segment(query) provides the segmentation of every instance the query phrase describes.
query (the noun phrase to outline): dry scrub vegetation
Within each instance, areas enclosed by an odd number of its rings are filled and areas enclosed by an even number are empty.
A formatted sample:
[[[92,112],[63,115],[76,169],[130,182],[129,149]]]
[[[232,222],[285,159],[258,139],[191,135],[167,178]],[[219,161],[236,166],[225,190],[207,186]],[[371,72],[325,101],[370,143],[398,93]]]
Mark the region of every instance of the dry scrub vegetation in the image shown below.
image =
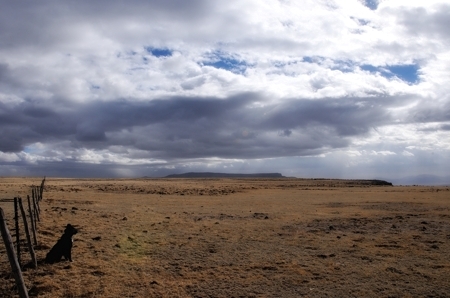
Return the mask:
[[[40,261],[60,236],[67,222],[78,226],[80,231],[75,237],[73,252],[74,263],[62,262],[51,265],[40,263],[37,269],[24,270],[24,277],[31,296],[44,297],[450,297],[450,193],[448,187],[433,187],[369,186],[360,181],[284,179],[137,179],[131,180],[47,179],[39,226],[37,254]],[[41,179],[21,178],[0,178],[0,198],[26,197],[32,184],[38,184]],[[0,250],[0,297],[17,297],[2,242]],[[28,254],[21,257],[28,261]]]

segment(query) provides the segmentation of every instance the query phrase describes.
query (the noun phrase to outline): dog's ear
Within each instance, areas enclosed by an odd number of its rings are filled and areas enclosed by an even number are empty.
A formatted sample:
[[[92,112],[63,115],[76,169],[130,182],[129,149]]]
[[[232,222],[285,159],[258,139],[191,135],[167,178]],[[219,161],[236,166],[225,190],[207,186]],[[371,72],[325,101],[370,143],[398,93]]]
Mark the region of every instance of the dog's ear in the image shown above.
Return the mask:
[[[66,229],[65,227],[64,233],[67,233],[76,234],[78,231],[75,227],[70,224],[67,224]]]
[[[70,229],[70,230],[74,229],[78,229],[78,225],[75,225],[67,224],[65,228],[66,229]]]

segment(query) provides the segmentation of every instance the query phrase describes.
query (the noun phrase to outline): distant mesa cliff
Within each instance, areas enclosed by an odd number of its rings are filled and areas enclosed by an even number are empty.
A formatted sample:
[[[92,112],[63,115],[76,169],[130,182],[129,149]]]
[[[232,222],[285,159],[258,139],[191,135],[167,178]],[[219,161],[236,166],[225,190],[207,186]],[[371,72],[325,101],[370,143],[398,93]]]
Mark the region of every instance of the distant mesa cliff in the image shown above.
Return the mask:
[[[172,174],[165,177],[166,178],[285,178],[282,174],[278,173],[261,173],[247,174],[225,173],[202,172],[188,172],[190,173],[176,174]]]
[[[372,185],[381,185],[392,186],[394,185],[390,182],[382,180],[370,180],[372,183]]]
[[[327,180],[344,181],[344,183],[358,185],[369,185],[388,186],[392,186],[392,183],[384,180],[372,179],[373,180],[367,179],[363,180],[359,179],[349,179],[351,180],[343,179],[315,178],[306,179],[302,178],[286,177],[279,173],[257,173],[249,174],[227,173],[201,172],[188,172],[190,173],[176,174],[171,174],[162,178],[289,178],[293,179],[314,180]]]

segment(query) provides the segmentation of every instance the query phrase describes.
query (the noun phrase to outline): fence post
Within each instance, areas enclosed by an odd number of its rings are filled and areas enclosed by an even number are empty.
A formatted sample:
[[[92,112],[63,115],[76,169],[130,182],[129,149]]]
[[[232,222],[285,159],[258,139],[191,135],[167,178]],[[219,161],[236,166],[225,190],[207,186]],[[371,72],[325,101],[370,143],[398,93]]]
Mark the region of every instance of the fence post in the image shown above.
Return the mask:
[[[41,183],[40,190],[40,200],[44,199],[43,198],[42,196],[43,196],[44,185],[46,177],[44,175],[44,178]]]
[[[20,245],[20,233],[19,224],[18,205],[18,199],[16,196],[14,199],[14,211],[15,229],[16,242],[17,256],[17,260],[20,266],[21,262]]]
[[[29,298],[28,294],[23,278],[20,266],[15,255],[13,242],[5,221],[4,213],[2,208],[0,208],[0,228],[3,240],[4,241],[8,257],[12,270],[13,276],[14,276],[19,293],[20,298]]]
[[[34,212],[38,222],[39,221],[40,221],[39,213],[39,209],[38,211],[36,203],[37,197],[36,199],[37,194],[37,190],[33,189],[32,193],[33,201]]]
[[[28,206],[30,221],[31,221],[31,225],[33,234],[34,245],[36,246],[37,245],[36,230],[36,225],[35,218],[32,211],[30,200],[30,196],[28,194],[27,196]]]
[[[38,213],[40,213],[40,205],[39,205],[41,198],[41,192],[40,187],[36,187],[35,190],[36,196],[36,200],[35,200]]]
[[[25,210],[24,210],[22,202],[22,198],[18,198],[19,202],[19,206],[21,211],[21,215],[22,215],[25,232],[27,239],[28,248],[30,253],[33,265],[33,269],[37,267],[37,262],[35,252],[32,245],[31,240],[30,234],[27,221],[26,216]]]

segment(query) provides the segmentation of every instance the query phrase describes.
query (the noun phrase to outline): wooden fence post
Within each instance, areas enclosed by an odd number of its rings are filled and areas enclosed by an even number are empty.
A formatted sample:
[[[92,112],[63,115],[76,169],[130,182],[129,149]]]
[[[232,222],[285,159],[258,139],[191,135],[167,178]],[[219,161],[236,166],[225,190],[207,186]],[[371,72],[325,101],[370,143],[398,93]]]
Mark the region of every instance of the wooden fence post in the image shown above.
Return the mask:
[[[37,207],[37,203],[39,200],[39,191],[37,186],[34,186],[33,188],[34,192],[34,196],[33,203],[35,205],[36,211],[38,211]]]
[[[13,242],[5,221],[4,213],[2,208],[0,208],[0,228],[3,240],[4,241],[8,257],[12,270],[13,275],[15,279],[17,288],[18,288],[20,298],[29,298],[28,294],[23,278],[20,266],[15,255]]]
[[[40,187],[36,187],[36,204],[38,212],[40,213],[40,208],[41,192]]]
[[[31,209],[30,197],[31,196],[27,195],[28,206],[30,221],[31,221],[31,225],[33,234],[34,245],[36,246],[37,245],[36,230],[36,225],[35,218],[33,214],[32,207]]]
[[[33,269],[37,267],[37,262],[35,252],[32,245],[31,240],[30,234],[27,221],[26,216],[25,210],[24,210],[22,202],[22,198],[18,198],[19,202],[19,206],[21,211],[21,214],[23,219],[24,229],[26,234],[28,247],[31,257],[33,265]]]
[[[42,196],[43,196],[44,185],[46,177],[44,175],[44,178],[41,183],[40,190],[40,200],[44,199],[43,198]]]
[[[36,199],[37,194],[37,190],[33,190],[33,192],[32,192],[34,212],[38,222],[39,221],[40,221],[39,213],[39,209],[38,211],[36,203],[37,197]]]
[[[14,211],[15,229],[16,242],[17,256],[17,260],[20,266],[21,262],[20,243],[20,233],[19,224],[18,205],[18,199],[16,196],[14,199]]]

